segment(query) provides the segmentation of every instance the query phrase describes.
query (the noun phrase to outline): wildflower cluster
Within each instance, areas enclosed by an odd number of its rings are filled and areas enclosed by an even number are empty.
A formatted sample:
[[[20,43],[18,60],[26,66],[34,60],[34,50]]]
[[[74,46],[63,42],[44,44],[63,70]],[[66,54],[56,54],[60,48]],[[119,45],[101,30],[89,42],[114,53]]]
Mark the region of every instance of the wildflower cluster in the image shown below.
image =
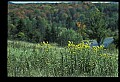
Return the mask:
[[[68,46],[69,52],[74,54],[78,51],[90,51],[94,53],[96,53],[100,52],[101,54],[102,50],[103,52],[104,46],[105,45],[95,46],[90,47],[90,43],[91,44],[88,40],[85,40],[80,43],[75,45],[75,44],[72,43],[74,42],[68,41]]]
[[[46,46],[50,48],[54,47],[52,45],[48,43],[48,40],[45,44],[44,40],[41,44],[42,46]]]
[[[75,44],[72,43],[74,42],[68,41],[68,47],[69,51],[67,51],[73,54],[74,54],[78,51],[81,51],[86,49],[90,49],[90,48],[89,44],[86,44],[83,42],[80,43],[75,45]]]
[[[52,49],[52,46],[47,42],[49,41],[46,42],[44,41],[40,43],[35,45],[35,51],[38,52],[40,48],[41,49],[44,49],[45,52],[48,52],[51,47]]]
[[[68,41],[68,46],[69,48],[73,47],[77,49],[77,48],[81,50],[82,49],[86,48],[90,48],[89,44],[84,44],[84,42],[82,42],[76,45],[72,43],[74,42],[72,42]]]
[[[17,77],[26,76],[32,76],[33,74],[31,71],[35,72],[35,77],[37,74],[40,76],[61,76],[76,76],[78,77],[84,74],[86,76],[118,76],[118,55],[115,53],[114,52],[110,53],[111,52],[107,49],[103,49],[104,46],[103,45],[90,47],[90,45],[89,41],[85,40],[87,41],[82,41],[82,42],[78,44],[74,44],[73,42],[69,41],[68,40],[68,44],[67,48],[65,47],[57,47],[52,45],[47,42],[44,42],[44,41],[38,44],[25,43],[19,42],[17,45],[17,42],[9,42],[8,49],[8,57],[7,55],[8,63],[7,61],[8,76],[19,76]],[[38,74],[38,72],[39,70],[40,74]]]
[[[99,46],[93,46],[92,48],[94,52],[99,52],[97,51],[103,50],[104,46],[105,45],[101,45]]]
[[[45,44],[44,40],[42,43],[41,41],[41,46],[46,48],[44,49],[46,53],[47,52],[50,50],[48,49],[52,47],[48,42],[48,40]]]

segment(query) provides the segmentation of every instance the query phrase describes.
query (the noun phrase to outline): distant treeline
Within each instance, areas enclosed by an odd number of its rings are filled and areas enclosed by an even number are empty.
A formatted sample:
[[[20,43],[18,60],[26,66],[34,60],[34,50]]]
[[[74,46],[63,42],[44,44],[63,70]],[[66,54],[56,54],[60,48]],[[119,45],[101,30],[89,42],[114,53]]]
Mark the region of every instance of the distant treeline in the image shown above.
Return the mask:
[[[116,40],[118,40],[118,6],[119,8],[118,4],[114,4],[108,3],[107,4],[101,3],[94,4],[90,3],[83,3],[75,4],[77,3],[71,4],[66,4],[60,3],[62,4],[8,4],[8,39],[15,40],[20,40],[37,43],[44,41],[53,42],[55,42],[62,46],[66,45],[69,40],[78,43],[82,40],[87,39],[97,39],[98,44],[100,39],[100,41],[102,41],[102,37],[106,35],[105,34],[109,32],[110,33],[105,36],[107,37],[108,35],[111,36],[115,37]],[[105,32],[102,30],[106,30],[106,32]]]

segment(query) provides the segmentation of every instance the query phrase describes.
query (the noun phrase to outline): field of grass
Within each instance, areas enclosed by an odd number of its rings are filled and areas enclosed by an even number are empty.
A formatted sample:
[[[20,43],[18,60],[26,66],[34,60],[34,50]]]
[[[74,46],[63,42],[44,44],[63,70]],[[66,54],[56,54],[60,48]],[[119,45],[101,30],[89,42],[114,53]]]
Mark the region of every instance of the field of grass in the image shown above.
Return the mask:
[[[7,67],[8,77],[118,77],[118,50],[115,49],[115,50],[111,52],[107,49],[104,49],[103,46],[97,47],[90,47],[89,44],[80,43],[80,44],[75,45],[75,44],[69,41],[68,44],[68,46],[64,47],[60,47],[52,45],[48,43],[43,42],[43,43],[36,44],[19,41],[12,41],[8,40],[7,57]]]

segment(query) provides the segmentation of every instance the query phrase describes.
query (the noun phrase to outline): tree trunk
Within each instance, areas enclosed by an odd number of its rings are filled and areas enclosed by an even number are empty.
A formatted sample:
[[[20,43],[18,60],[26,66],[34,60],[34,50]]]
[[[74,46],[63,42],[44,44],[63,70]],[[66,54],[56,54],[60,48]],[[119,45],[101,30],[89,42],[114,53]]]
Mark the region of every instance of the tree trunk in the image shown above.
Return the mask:
[[[97,38],[97,41],[99,48],[100,46],[101,39],[99,38]]]

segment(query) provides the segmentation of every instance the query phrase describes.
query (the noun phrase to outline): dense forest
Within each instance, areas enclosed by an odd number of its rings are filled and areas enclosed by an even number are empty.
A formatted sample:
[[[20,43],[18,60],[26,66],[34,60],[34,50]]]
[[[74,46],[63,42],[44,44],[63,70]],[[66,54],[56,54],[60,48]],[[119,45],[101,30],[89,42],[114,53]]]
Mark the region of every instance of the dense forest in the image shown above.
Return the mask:
[[[63,3],[45,4],[46,3],[36,4],[8,4],[8,39],[11,40],[20,40],[35,43],[39,43],[43,41],[47,41],[50,43],[56,43],[60,45],[60,46],[64,46],[67,45],[68,41],[73,41],[77,44],[78,43],[82,40],[96,39],[99,44],[102,42],[105,37],[114,37],[116,45],[118,42],[118,4],[106,3],[95,3],[97,4],[90,3],[86,3],[82,2],[80,3],[72,3],[67,4]]]

